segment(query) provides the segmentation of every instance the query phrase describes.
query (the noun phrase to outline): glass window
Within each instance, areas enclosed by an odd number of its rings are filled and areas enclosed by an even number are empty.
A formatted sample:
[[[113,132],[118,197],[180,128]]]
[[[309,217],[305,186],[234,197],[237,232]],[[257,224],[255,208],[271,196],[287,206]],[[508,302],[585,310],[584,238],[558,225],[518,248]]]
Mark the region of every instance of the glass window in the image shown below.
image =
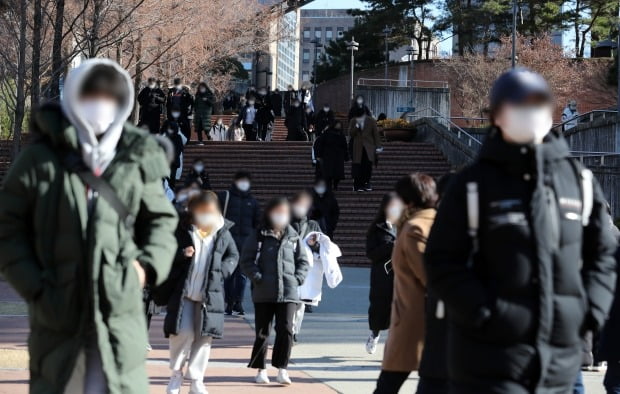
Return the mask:
[[[303,71],[302,74],[302,81],[309,81],[310,79],[310,75],[309,71]]]
[[[311,39],[311,29],[309,27],[305,27],[303,33],[303,40],[306,41],[310,41]]]
[[[303,63],[309,63],[310,59],[310,50],[308,49],[303,49]]]
[[[344,36],[345,28],[343,27],[337,27],[337,38],[342,38]]]
[[[330,41],[333,40],[333,28],[331,27],[327,27],[325,31],[325,37],[326,41]]]
[[[322,29],[320,27],[316,27],[318,28],[315,28],[315,39],[319,41],[322,39]]]

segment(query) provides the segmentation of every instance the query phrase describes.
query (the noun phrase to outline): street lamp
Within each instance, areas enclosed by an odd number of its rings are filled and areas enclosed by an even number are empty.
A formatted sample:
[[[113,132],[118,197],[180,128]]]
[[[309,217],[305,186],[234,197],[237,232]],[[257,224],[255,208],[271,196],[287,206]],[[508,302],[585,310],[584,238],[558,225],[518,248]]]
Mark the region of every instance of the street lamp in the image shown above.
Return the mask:
[[[388,39],[392,32],[394,30],[386,25],[383,31],[381,32],[384,34],[385,44],[385,82],[387,85],[388,78],[388,74],[389,54]]]
[[[416,54],[417,56],[418,50],[417,52],[416,48],[412,45],[407,48],[407,53],[409,54],[410,60],[411,74],[410,99],[411,107],[413,107],[415,102],[414,97],[414,58]]]
[[[319,39],[315,39],[309,42],[314,45],[314,49],[313,72],[314,76],[313,80],[313,84],[312,99],[313,103],[317,103],[316,91],[317,81],[318,81],[317,76],[318,51],[318,49],[323,47]]]
[[[354,37],[352,37],[352,40],[346,42],[347,48],[347,50],[351,51],[351,87],[350,85],[351,98],[352,102],[355,98],[354,93],[354,77],[355,55],[355,51],[359,51],[359,43],[354,40]]]
[[[513,0],[512,19],[512,51],[511,62],[513,70],[516,66],[517,54],[516,46],[517,32],[517,0]]]

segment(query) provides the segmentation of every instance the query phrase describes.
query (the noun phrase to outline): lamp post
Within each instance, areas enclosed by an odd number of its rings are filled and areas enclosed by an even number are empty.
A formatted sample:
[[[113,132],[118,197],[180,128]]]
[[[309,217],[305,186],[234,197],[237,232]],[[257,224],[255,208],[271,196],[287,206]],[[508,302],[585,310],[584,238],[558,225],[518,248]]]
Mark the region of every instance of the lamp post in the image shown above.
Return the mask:
[[[517,54],[516,51],[517,26],[517,0],[513,0],[512,19],[512,48],[511,65],[513,69],[516,67]]]
[[[415,102],[414,97],[414,58],[416,54],[417,56],[417,51],[413,45],[413,41],[411,46],[407,48],[407,54],[408,52],[410,58],[411,76],[410,80],[411,84],[410,89],[410,101],[411,107],[413,107]]]
[[[355,56],[355,52],[359,50],[359,43],[355,41],[354,37],[352,37],[352,41],[346,41],[347,49],[351,51],[351,84],[350,88],[351,98],[352,102],[355,98],[354,93],[354,76]]]
[[[317,81],[318,81],[317,76],[318,51],[318,49],[323,47],[319,39],[315,39],[309,42],[313,44],[314,44],[314,49],[313,72],[313,78],[312,99],[313,103],[317,103],[316,91]]]
[[[384,34],[385,44],[385,82],[387,85],[388,77],[389,54],[388,39],[389,37],[392,33],[393,29],[389,27],[388,28],[387,24],[382,32]]]

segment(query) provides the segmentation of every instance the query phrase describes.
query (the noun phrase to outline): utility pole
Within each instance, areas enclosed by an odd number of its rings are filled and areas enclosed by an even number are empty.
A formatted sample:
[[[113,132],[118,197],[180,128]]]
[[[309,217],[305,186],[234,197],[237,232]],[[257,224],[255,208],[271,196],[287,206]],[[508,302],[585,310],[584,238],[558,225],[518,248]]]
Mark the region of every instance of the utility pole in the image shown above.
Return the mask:
[[[351,83],[350,88],[351,98],[352,102],[355,98],[354,94],[354,78],[355,56],[355,51],[359,51],[359,43],[355,41],[354,37],[352,37],[352,41],[346,41],[347,49],[351,51]]]
[[[412,44],[407,50],[408,53],[410,57],[411,76],[410,81],[411,85],[410,86],[410,103],[411,107],[414,107],[415,103],[414,96],[414,63],[414,59],[417,52],[413,44],[414,44],[413,40],[412,39]]]
[[[512,66],[513,70],[516,66],[517,52],[516,46],[517,32],[517,0],[513,0],[512,21],[512,54],[511,58]]]
[[[393,29],[389,27],[386,25],[383,31],[385,42],[385,82],[387,85],[389,77],[388,79],[389,74],[388,70],[389,62],[389,52],[388,39],[391,34],[393,30]]]

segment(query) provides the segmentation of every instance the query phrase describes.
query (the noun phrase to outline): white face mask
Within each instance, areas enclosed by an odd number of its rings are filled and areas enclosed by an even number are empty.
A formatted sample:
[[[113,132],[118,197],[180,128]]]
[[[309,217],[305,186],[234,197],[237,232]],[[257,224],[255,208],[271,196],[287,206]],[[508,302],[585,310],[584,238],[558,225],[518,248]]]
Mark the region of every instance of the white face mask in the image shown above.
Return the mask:
[[[255,103],[255,101],[251,100],[247,102],[249,103],[248,104],[251,106],[253,106]]]
[[[387,221],[393,224],[397,222],[400,218],[404,209],[403,205],[397,204],[389,206],[386,210],[386,217]]]
[[[218,125],[222,125],[222,123],[223,123],[221,119],[220,118],[217,122]]]
[[[359,125],[360,124],[364,123],[365,117],[358,117],[357,119],[356,117],[356,121]]]
[[[96,136],[104,134],[115,120],[118,114],[118,105],[114,100],[100,99],[88,99],[86,100],[82,100],[78,105],[78,110],[85,121],[89,124]]]
[[[176,119],[180,117],[180,112],[174,111],[172,112],[171,113],[172,117]]]
[[[303,205],[293,205],[291,209],[292,209],[293,214],[296,218],[301,219],[307,216],[309,209],[307,206]]]
[[[317,194],[321,195],[325,194],[327,190],[326,186],[322,185],[318,185],[317,187],[316,185],[314,189]]]
[[[206,93],[206,88],[202,87],[198,90],[202,93]]]
[[[329,112],[330,111],[330,107],[325,107],[323,108],[324,112]]]
[[[179,85],[175,85],[175,89],[178,90],[182,90],[182,85],[178,84]]]
[[[293,103],[293,107],[297,108],[301,105],[299,103]]]
[[[149,87],[150,89],[154,89],[156,88],[156,84],[154,83],[150,84],[149,83]]]
[[[237,181],[236,184],[236,186],[240,191],[245,192],[249,191],[251,185],[249,181]]]
[[[285,214],[279,214],[275,213],[270,215],[270,219],[273,226],[278,229],[281,229],[285,227],[289,224],[290,220],[290,219],[289,215]]]
[[[358,105],[362,105],[364,104],[364,100],[362,99],[357,99],[357,103]]]
[[[521,107],[513,106],[506,106],[498,118],[496,122],[503,134],[507,142],[518,144],[528,144],[532,143],[539,144],[551,129],[553,122],[552,111],[551,107],[547,105],[541,106],[525,106]]]
[[[266,91],[261,90],[260,92],[259,90],[259,95],[263,96],[266,95]]]
[[[195,214],[194,217],[194,221],[197,227],[204,228],[212,227],[216,225],[219,219],[217,214],[212,214],[206,213],[204,214]]]
[[[194,166],[194,170],[198,173],[201,173],[204,169],[204,165],[200,164],[198,164]]]

